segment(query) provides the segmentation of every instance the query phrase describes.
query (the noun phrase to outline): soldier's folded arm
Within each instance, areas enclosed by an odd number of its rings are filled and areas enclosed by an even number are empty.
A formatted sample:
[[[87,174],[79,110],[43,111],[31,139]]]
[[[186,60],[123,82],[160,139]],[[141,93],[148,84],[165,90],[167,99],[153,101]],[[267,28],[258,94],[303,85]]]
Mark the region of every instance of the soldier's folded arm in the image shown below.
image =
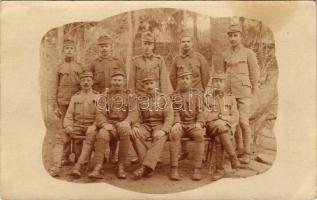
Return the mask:
[[[249,76],[252,87],[252,93],[254,94],[257,90],[257,84],[259,79],[260,73],[258,64],[257,60],[256,55],[252,50],[249,50],[247,54],[247,59],[249,70]]]

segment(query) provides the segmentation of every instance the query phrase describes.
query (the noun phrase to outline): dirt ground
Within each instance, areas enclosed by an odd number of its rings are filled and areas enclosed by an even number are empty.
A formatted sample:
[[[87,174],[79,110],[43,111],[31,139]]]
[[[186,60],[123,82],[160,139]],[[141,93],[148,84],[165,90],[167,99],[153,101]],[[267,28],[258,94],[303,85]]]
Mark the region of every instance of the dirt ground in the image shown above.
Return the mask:
[[[106,163],[104,166],[104,179],[98,180],[91,180],[87,178],[87,172],[84,173],[82,178],[76,179],[69,175],[72,165],[67,166],[63,166],[61,175],[58,179],[69,181],[76,183],[81,183],[98,182],[111,184],[118,187],[137,192],[148,193],[171,193],[194,189],[207,184],[212,184],[209,168],[210,162],[206,162],[203,164],[202,175],[203,177],[201,181],[193,181],[191,178],[192,168],[190,162],[190,157],[180,162],[179,172],[182,180],[176,182],[169,180],[168,176],[169,168],[169,156],[168,141],[166,144],[161,158],[162,162],[157,167],[153,176],[144,178],[137,181],[133,180],[132,173],[138,166],[137,164],[128,164],[126,169],[128,173],[128,178],[125,180],[120,180],[116,178],[116,164]],[[252,146],[253,152],[252,161],[248,166],[244,166],[243,169],[235,170],[231,169],[228,159],[225,162],[226,178],[246,178],[246,177],[260,174],[268,170],[271,166],[274,160],[276,152],[263,149],[257,146]],[[43,162],[46,169],[49,169],[52,163],[52,153],[54,131],[51,130],[47,131],[43,145]],[[135,155],[131,144],[131,149],[129,159],[132,159]],[[189,142],[187,147],[189,151],[193,148],[192,142]]]

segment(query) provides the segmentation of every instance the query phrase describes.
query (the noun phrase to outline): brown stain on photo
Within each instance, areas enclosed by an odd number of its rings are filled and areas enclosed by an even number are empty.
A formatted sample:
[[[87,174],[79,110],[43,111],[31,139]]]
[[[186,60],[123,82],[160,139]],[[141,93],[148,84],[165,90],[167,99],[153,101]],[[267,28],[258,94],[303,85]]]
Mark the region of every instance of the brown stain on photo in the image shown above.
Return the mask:
[[[299,3],[286,1],[282,2],[256,2],[251,1],[247,2],[242,3],[238,2],[232,2],[231,7],[234,16],[245,16],[243,17],[259,20],[270,27],[272,31],[277,31],[291,20],[294,14],[299,6]]]

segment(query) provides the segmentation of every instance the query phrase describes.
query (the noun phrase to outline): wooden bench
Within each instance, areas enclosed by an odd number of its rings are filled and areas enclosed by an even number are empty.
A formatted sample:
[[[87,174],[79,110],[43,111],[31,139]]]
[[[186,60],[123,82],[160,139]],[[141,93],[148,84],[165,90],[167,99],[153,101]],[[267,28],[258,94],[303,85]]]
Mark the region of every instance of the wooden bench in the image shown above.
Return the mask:
[[[212,150],[214,145],[214,140],[208,136],[205,135],[204,137],[204,141],[207,142],[207,147],[205,155],[205,162],[211,162]],[[80,135],[75,135],[73,136],[72,136],[70,144],[71,154],[71,156],[75,156],[75,152],[74,150],[75,146],[75,142],[77,141],[81,141],[85,140],[86,136]],[[183,137],[182,136],[181,141],[188,142],[193,141],[191,138],[187,137]],[[152,138],[151,137],[147,139],[146,142],[152,142]],[[88,168],[90,165],[90,158],[88,161]]]

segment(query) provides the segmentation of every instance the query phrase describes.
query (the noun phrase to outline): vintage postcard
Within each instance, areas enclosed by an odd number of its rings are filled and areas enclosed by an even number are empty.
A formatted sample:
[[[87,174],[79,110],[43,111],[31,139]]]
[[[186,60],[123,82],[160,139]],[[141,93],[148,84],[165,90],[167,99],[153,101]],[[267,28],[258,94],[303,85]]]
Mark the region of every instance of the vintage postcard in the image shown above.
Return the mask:
[[[151,1],[111,2],[1,2],[1,198],[6,199],[311,199],[316,198],[316,12],[314,2],[305,1],[281,2],[244,2],[240,1],[212,2]]]

